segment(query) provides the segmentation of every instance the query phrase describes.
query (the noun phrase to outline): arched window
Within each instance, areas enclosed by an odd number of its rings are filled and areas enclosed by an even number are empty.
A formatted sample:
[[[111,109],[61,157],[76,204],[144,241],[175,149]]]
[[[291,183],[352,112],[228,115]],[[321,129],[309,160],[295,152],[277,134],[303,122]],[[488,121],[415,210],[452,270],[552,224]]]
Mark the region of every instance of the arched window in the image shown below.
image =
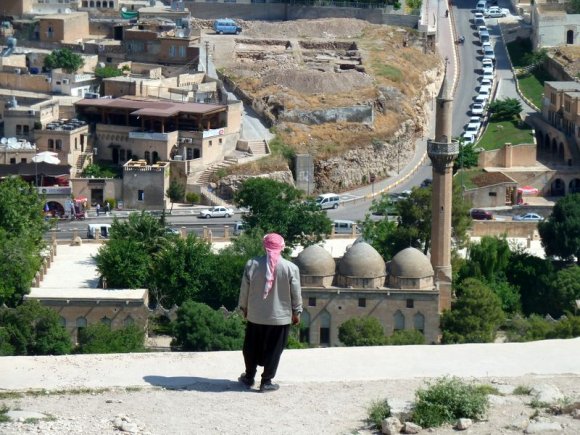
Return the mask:
[[[100,319],[100,321],[101,323],[110,327],[112,322],[111,319],[105,316],[104,317]]]
[[[413,319],[414,323],[414,328],[422,333],[424,333],[425,329],[425,317],[419,312],[415,314]]]
[[[78,139],[76,136],[74,140],[74,145],[76,151],[78,148]]]
[[[578,178],[574,178],[576,179],[572,179],[569,184],[569,193],[579,193],[580,191],[580,179]]]
[[[81,316],[76,319],[76,327],[78,328],[82,328],[87,326],[87,321],[85,317]]]
[[[129,315],[124,319],[123,323],[124,327],[127,327],[135,324],[135,322],[131,315]]]
[[[311,342],[310,341],[310,316],[308,312],[307,311],[303,311],[301,315],[300,330],[300,342],[307,343]]]
[[[405,317],[403,313],[399,310],[397,310],[394,315],[394,331],[403,330],[405,329]]]
[[[50,149],[54,149],[54,140],[52,139],[48,139],[48,148]]]
[[[62,150],[62,141],[61,139],[57,139],[55,143],[56,149],[58,150]]]
[[[149,151],[145,151],[144,155],[144,159],[146,160],[149,165],[150,163],[150,153]]]
[[[574,32],[573,30],[569,30],[567,31],[566,42],[568,44],[574,44]]]
[[[61,316],[60,315],[59,320],[61,326],[66,328],[67,322],[65,317]]]
[[[153,164],[157,163],[160,159],[159,160],[159,155],[157,151],[154,151],[152,154],[152,162]]]
[[[330,326],[331,316],[326,310],[321,313],[319,317],[320,321],[320,345],[324,345],[329,346],[330,344]]]

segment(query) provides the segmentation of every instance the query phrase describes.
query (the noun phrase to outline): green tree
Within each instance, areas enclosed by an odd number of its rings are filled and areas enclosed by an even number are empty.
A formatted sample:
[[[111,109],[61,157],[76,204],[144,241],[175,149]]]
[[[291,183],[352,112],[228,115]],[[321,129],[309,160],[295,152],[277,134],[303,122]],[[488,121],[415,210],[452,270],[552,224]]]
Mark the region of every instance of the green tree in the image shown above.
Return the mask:
[[[547,256],[558,257],[570,262],[575,256],[576,261],[580,264],[580,193],[575,193],[566,196],[558,201],[555,205],[549,218],[545,221],[539,223],[538,227],[542,242],[544,248]]]
[[[484,236],[479,243],[471,243],[468,248],[468,261],[464,264],[464,268],[460,273],[460,277],[472,277],[480,279],[482,278],[488,281],[492,281],[503,278],[510,262],[511,252],[507,240],[503,238]]]
[[[192,205],[200,202],[200,195],[195,192],[187,192],[185,196],[186,202],[191,204]]]
[[[68,73],[73,73],[84,66],[84,60],[81,55],[79,55],[73,52],[68,48],[61,48],[63,49],[54,50],[52,53],[45,57],[44,64],[45,68],[50,70],[54,69],[61,68]]]
[[[168,246],[156,256],[153,276],[151,284],[155,298],[158,302],[167,307],[183,304],[186,300],[192,300],[198,302],[205,302],[202,291],[207,288],[207,292],[213,292],[218,293],[214,288],[208,285],[213,274],[219,275],[223,273],[218,270],[219,266],[214,260],[209,243],[191,234],[186,239],[175,238],[172,244]]]
[[[61,355],[70,353],[72,345],[71,340],[65,328],[61,325],[59,316],[54,310],[42,306],[38,301],[27,301],[15,308],[0,308],[0,352],[11,352],[15,355]]]
[[[15,307],[22,299],[23,295],[29,292],[32,280],[39,269],[41,264],[41,251],[45,245],[43,234],[47,227],[43,217],[43,209],[44,201],[38,194],[35,188],[18,178],[9,178],[0,183],[0,305],[5,304]]]
[[[383,345],[385,342],[385,336],[383,328],[379,320],[374,317],[353,317],[341,324],[339,328],[339,340],[346,346],[374,346]]]
[[[145,351],[144,342],[145,338],[145,334],[143,330],[134,325],[131,325],[121,329],[112,330],[110,326],[100,323],[86,326],[86,328],[79,329],[77,353],[86,354],[93,354],[142,352]]]
[[[179,183],[175,180],[172,180],[166,192],[166,196],[170,199],[171,205],[170,213],[172,212],[173,206],[175,202],[182,202],[184,198],[185,194],[185,186]]]
[[[575,301],[580,299],[580,266],[576,265],[570,265],[560,270],[556,273],[556,278],[552,285],[552,290],[551,294],[552,298],[552,302],[555,306],[554,312],[550,314],[554,316],[559,316],[567,311],[571,311],[573,312],[576,307]]]
[[[117,68],[110,66],[105,66],[103,67],[99,67],[95,68],[95,76],[102,79],[107,78],[118,77],[123,75],[123,71]]]
[[[205,351],[238,350],[242,349],[244,337],[244,321],[239,315],[235,314],[227,316],[223,313],[212,309],[207,305],[187,300],[177,311],[177,318],[174,325],[172,345],[186,351]]]
[[[248,228],[258,228],[265,233],[276,232],[283,236],[289,248],[299,244],[306,246],[321,241],[331,230],[331,222],[324,211],[320,210],[315,204],[302,201],[302,192],[287,184],[264,178],[250,178],[244,182],[240,190],[236,193],[235,202],[240,207],[247,207],[250,211],[242,217]]]
[[[556,272],[551,261],[521,252],[513,252],[510,258],[509,265],[506,270],[507,279],[509,283],[519,289],[521,301],[522,311],[525,315],[530,315],[536,313],[544,315],[554,311],[553,299],[551,293],[553,288],[552,284],[555,280],[556,276]]]
[[[460,147],[458,156],[453,163],[453,172],[456,173],[461,169],[467,169],[478,166],[479,153],[476,149],[476,145],[473,143],[466,144],[462,144]]]
[[[506,98],[492,101],[488,106],[489,111],[493,120],[501,121],[510,120],[517,116],[521,113],[522,109],[521,103],[518,99],[514,98]]]
[[[410,330],[406,329],[396,331],[390,336],[386,338],[385,343],[387,345],[393,345],[397,346],[404,345],[414,345],[425,344],[425,337],[420,331],[416,330]]]
[[[504,321],[504,314],[501,308],[501,302],[498,296],[486,285],[477,279],[470,278],[463,281],[457,287],[458,298],[452,305],[452,310],[443,312],[441,319],[441,329],[443,333],[443,343],[479,343],[492,342],[498,329]]]

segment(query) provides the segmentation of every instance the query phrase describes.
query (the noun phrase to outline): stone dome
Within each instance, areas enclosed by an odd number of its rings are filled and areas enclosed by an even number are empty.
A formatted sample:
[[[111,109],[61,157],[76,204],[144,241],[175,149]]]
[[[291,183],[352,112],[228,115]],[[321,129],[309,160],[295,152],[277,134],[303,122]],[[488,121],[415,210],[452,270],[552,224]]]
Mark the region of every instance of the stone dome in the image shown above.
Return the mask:
[[[362,241],[352,245],[344,255],[339,264],[339,273],[344,276],[350,277],[367,278],[373,278],[384,277],[386,273],[386,269],[385,262],[377,251],[368,243]]]
[[[299,269],[301,275],[310,276],[325,276],[334,275],[336,267],[334,259],[328,251],[318,245],[311,245],[303,250],[297,257],[295,262]]]
[[[395,255],[390,263],[390,275],[402,278],[424,278],[434,275],[434,270],[427,256],[417,249],[412,247],[409,247],[399,252]]]

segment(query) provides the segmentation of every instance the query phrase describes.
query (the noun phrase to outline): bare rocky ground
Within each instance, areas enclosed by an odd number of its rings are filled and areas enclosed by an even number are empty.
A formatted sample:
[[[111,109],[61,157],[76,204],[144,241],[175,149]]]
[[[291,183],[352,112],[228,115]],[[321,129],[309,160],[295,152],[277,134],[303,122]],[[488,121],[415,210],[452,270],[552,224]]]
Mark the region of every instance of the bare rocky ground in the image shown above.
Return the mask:
[[[365,421],[368,408],[373,401],[387,398],[393,407],[401,407],[405,402],[413,399],[416,390],[427,385],[422,379],[352,382],[338,382],[282,384],[280,391],[265,394],[242,388],[232,376],[232,380],[198,380],[186,388],[177,390],[160,389],[156,387],[147,388],[98,390],[74,390],[62,393],[26,395],[19,398],[5,398],[8,394],[1,395],[0,406],[5,405],[12,410],[36,411],[50,416],[48,421],[38,421],[32,418],[20,422],[0,423],[0,434],[38,433],[43,434],[113,434],[122,432],[148,434],[366,434],[380,433],[369,428]],[[529,405],[533,397],[512,394],[515,387],[549,384],[559,389],[563,396],[559,404],[580,403],[580,376],[540,377],[531,375],[517,378],[471,379],[475,382],[490,384],[498,389],[500,395],[490,396],[490,408],[486,421],[477,422],[464,433],[480,434],[556,433],[575,435],[580,433],[580,419],[575,419],[570,415],[555,415],[544,408],[536,409]],[[419,433],[449,434],[459,432],[451,426],[435,429],[423,430]],[[553,432],[545,429],[556,428]]]

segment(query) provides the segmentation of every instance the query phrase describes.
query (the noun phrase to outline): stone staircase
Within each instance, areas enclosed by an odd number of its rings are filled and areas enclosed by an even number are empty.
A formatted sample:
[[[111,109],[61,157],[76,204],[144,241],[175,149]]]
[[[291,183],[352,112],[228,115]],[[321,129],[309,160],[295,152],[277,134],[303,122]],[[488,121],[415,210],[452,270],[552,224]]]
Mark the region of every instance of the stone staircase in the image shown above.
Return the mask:
[[[187,185],[191,186],[195,186],[194,190],[198,190],[203,198],[211,205],[228,205],[228,203],[211,192],[208,188],[212,175],[221,169],[223,169],[235,164],[239,161],[234,157],[226,157],[223,161],[215,163],[211,165],[203,171],[192,174],[188,177]]]
[[[269,147],[266,141],[264,140],[256,140],[254,141],[248,141],[248,149],[249,153],[255,156],[262,156],[266,155],[270,153]]]
[[[92,163],[93,153],[93,148],[91,145],[87,145],[83,153],[78,156],[75,166],[75,172],[76,176],[79,176],[88,164]]]

